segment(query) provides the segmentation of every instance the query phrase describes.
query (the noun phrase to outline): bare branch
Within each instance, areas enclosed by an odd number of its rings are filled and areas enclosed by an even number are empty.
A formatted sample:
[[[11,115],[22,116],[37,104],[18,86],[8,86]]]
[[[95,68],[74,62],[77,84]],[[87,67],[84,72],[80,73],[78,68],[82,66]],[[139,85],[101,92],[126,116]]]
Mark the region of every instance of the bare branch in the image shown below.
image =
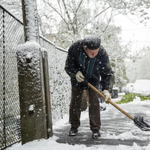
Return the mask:
[[[60,12],[62,15],[62,8],[59,0],[57,0],[58,6],[59,4]]]
[[[102,33],[106,33],[105,32],[107,29],[112,19],[115,15],[112,15],[112,10],[109,18],[109,19],[105,28],[102,32]]]
[[[51,7],[62,19],[66,24],[69,29],[69,26],[67,22],[63,16],[62,16],[60,12],[58,12],[56,8],[55,8],[49,3],[44,0],[45,3],[47,3],[47,5]]]
[[[77,12],[81,5],[83,1],[84,0],[81,0],[76,10],[76,12]]]
[[[74,32],[74,27],[70,16],[65,2],[66,1],[62,0],[65,10],[66,13],[69,21],[72,27],[72,28]]]
[[[86,26],[90,23],[96,18],[104,12],[110,8],[112,7],[110,6],[108,7],[96,15],[90,20],[79,29],[80,31]]]

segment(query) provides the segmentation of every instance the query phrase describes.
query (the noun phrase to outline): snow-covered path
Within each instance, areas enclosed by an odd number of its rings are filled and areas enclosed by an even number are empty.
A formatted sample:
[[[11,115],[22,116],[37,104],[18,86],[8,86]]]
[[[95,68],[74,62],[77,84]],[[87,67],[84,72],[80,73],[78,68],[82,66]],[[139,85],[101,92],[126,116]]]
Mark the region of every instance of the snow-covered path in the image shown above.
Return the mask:
[[[82,113],[82,117],[81,126],[79,127],[79,131],[78,136],[74,137],[68,137],[68,132],[71,126],[67,123],[65,124],[66,126],[62,128],[55,130],[55,135],[59,137],[58,142],[63,143],[68,143],[73,145],[78,144],[83,144],[89,147],[89,146],[98,145],[127,145],[132,146],[134,142],[135,143],[141,146],[146,146],[149,144],[150,136],[150,132],[144,132],[134,125],[134,122],[119,111],[115,108],[109,104],[107,107],[106,111],[101,112],[101,120],[102,124],[101,129],[101,138],[96,140],[91,139],[91,132],[89,128],[89,124],[88,113],[87,111]],[[118,105],[123,109],[128,111],[127,112],[133,116],[137,116],[138,115],[143,116],[147,120],[145,121],[150,123],[149,112],[150,105],[145,102],[140,104],[135,102],[132,102],[134,103]]]
[[[43,140],[38,141],[36,140],[32,142],[30,142],[22,146],[19,144],[14,145],[12,148],[7,148],[10,150],[27,150],[25,149],[32,150],[34,149],[39,150],[55,150],[59,149],[72,150],[108,150],[144,150],[149,150],[150,148],[150,131],[145,132],[140,130],[139,128],[134,125],[133,121],[120,112],[110,104],[108,106],[107,104],[107,109],[105,111],[101,112],[101,120],[102,124],[101,131],[101,138],[94,141],[91,137],[91,132],[89,128],[88,110],[82,112],[81,119],[81,125],[79,128],[79,132],[77,136],[75,137],[70,137],[67,135],[70,128],[70,126],[68,122],[68,115],[64,116],[64,119],[61,120],[57,122],[54,126],[54,136],[51,138],[47,140],[41,139]],[[130,114],[130,115],[135,116],[139,115],[144,117],[146,123],[150,124],[150,101],[146,101],[142,102],[138,100],[140,99],[138,97],[134,102],[126,104],[122,104],[118,105],[120,107]],[[117,101],[117,99],[113,99],[112,101]]]

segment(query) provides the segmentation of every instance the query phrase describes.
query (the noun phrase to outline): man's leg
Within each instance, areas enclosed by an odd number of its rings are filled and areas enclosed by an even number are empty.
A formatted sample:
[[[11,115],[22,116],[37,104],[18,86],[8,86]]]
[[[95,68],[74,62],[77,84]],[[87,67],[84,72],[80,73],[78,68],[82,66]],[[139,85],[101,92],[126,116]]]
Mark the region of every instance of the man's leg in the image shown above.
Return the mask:
[[[81,106],[82,96],[83,90],[77,90],[76,88],[72,87],[72,91],[71,100],[69,114],[69,121],[71,125],[71,129],[75,129],[75,130],[80,126],[80,122]]]
[[[99,102],[98,95],[94,90],[90,88],[89,91],[89,112],[90,124],[90,128],[93,132],[97,131],[99,132],[101,124],[100,117],[100,106]]]

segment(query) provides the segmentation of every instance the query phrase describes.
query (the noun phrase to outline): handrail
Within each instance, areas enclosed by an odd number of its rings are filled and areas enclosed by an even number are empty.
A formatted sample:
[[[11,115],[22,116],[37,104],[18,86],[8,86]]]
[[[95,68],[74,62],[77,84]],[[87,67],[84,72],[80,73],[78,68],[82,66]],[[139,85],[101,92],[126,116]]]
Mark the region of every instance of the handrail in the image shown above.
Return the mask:
[[[15,19],[20,23],[23,25],[23,22],[21,21],[16,17],[12,14],[5,8],[3,7],[5,6],[0,5],[0,9],[1,8],[5,11],[11,16]]]

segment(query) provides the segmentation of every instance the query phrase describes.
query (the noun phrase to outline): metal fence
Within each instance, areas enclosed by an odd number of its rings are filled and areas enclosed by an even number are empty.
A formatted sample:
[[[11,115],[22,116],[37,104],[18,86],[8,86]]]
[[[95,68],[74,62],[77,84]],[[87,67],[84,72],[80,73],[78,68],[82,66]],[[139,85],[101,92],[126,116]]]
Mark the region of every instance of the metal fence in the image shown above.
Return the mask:
[[[47,50],[48,54],[49,75],[50,81],[49,79],[50,89],[50,94],[52,106],[52,118],[54,123],[57,120],[62,118],[64,114],[68,113],[68,107],[71,95],[70,92],[71,92],[70,88],[71,84],[70,86],[69,76],[66,73],[64,69],[65,64],[65,60],[67,56],[67,52],[64,50],[58,47],[55,47],[55,45],[46,39],[40,36],[40,43],[41,47],[43,47]]]
[[[17,142],[21,141],[20,130],[20,109],[19,98],[18,81],[17,62],[16,53],[16,49],[17,45],[24,43],[24,36],[23,23],[21,22],[0,5],[0,150],[4,149],[12,145]],[[43,37],[40,36],[40,45],[46,49],[48,53],[49,72],[49,76],[50,80],[49,79],[51,97],[52,113],[52,118],[54,123],[59,119],[63,117],[64,114],[68,112],[68,108],[70,97],[70,85],[69,78],[65,72],[64,69],[65,60],[67,55],[66,51],[62,49],[57,47],[52,43]]]

